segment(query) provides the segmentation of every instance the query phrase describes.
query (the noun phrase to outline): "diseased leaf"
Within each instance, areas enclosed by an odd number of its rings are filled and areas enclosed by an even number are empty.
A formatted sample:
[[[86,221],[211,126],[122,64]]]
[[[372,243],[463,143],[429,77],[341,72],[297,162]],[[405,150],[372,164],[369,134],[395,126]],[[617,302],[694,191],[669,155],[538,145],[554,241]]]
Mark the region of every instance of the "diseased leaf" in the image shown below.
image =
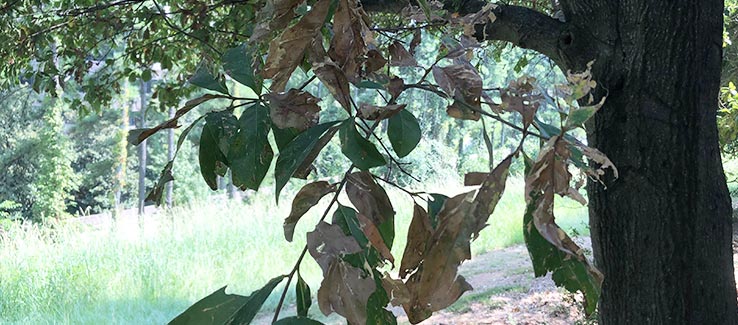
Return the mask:
[[[327,316],[334,311],[340,315],[346,318],[349,324],[367,324],[367,303],[370,296],[375,290],[376,286],[374,280],[370,277],[365,277],[362,270],[351,266],[339,260],[334,260],[330,265],[327,271],[324,272],[324,277],[317,295],[319,307],[322,313]]]
[[[382,286],[389,300],[393,306],[399,306],[406,303],[410,301],[410,293],[405,284],[402,280],[394,279],[386,272],[382,278]]]
[[[390,94],[392,97],[392,99],[397,99],[401,93],[405,90],[405,86],[403,78],[395,77],[390,80],[390,81],[387,89]]]
[[[323,149],[330,141],[338,130],[339,129],[334,127],[329,129],[326,133],[321,136],[318,142],[314,145],[312,149],[304,159],[302,163],[298,166],[293,175],[296,178],[307,179],[308,175],[314,168],[313,164],[312,164]]]
[[[394,258],[392,255],[390,250],[385,243],[383,238],[379,231],[372,221],[367,217],[362,214],[358,214],[357,217],[360,223],[361,230],[364,234],[373,247],[377,250],[384,259],[390,261],[394,266]]]
[[[228,324],[233,325],[241,325],[250,324],[253,319],[261,308],[263,304],[277,285],[286,277],[282,275],[270,280],[265,286],[258,290],[253,292],[248,296],[245,304],[241,306],[239,310],[234,314],[232,321]]]
[[[434,230],[430,222],[430,219],[426,211],[416,203],[414,207],[413,217],[409,226],[406,244],[400,265],[399,274],[400,278],[405,278],[409,273],[409,271],[415,270],[423,259],[425,253],[426,245],[429,241],[432,235]]]
[[[417,120],[413,114],[406,110],[401,110],[399,113],[389,119],[387,131],[387,135],[394,150],[400,158],[404,157],[411,153],[417,146],[422,136],[420,126]]]
[[[390,45],[388,49],[390,54],[390,58],[389,63],[392,66],[418,66],[418,64],[414,57],[410,54],[400,42],[396,41]]]
[[[320,322],[306,317],[296,316],[291,316],[293,317],[289,317],[282,319],[281,319],[276,322],[272,324],[274,325],[322,325],[324,324]]]
[[[271,119],[275,126],[281,129],[293,128],[299,131],[303,131],[318,124],[319,120],[319,113],[321,109],[317,104],[320,100],[307,92],[294,89],[290,89],[289,91],[281,93],[272,93],[268,94]]]
[[[350,201],[357,209],[359,213],[367,217],[376,227],[379,231],[387,247],[391,249],[394,239],[394,219],[395,211],[387,194],[383,188],[377,183],[369,172],[358,172],[348,175],[346,185],[346,193]]]
[[[534,121],[535,115],[540,105],[540,101],[543,99],[542,95],[534,93],[535,88],[533,84],[536,80],[531,77],[523,77],[511,81],[506,89],[502,89],[500,95],[502,102],[500,106],[503,110],[512,112],[514,111],[520,113],[523,119],[523,125],[525,130]]]
[[[175,128],[179,127],[178,123],[178,119],[199,105],[212,99],[218,98],[222,98],[222,95],[206,94],[197,98],[187,101],[184,106],[176,111],[174,116],[168,120],[152,128],[138,129],[130,130],[126,140],[132,145],[138,145],[152,135],[161,130]]]
[[[492,214],[504,191],[507,178],[514,153],[505,159],[487,175],[480,187],[474,200],[475,205],[472,211],[473,222],[471,230],[473,234],[474,239],[478,238],[480,231],[486,226],[486,222],[491,214]]]
[[[385,159],[377,149],[374,144],[360,135],[356,128],[354,119],[348,119],[342,123],[339,132],[339,137],[341,141],[341,150],[344,155],[351,160],[356,167],[362,170],[368,170],[371,168],[381,166],[387,163]]]
[[[321,124],[311,128],[302,133],[297,136],[280,152],[275,165],[275,181],[276,191],[275,193],[277,201],[279,200],[279,194],[283,188],[298,168],[307,158],[319,142],[322,135],[332,127],[341,122],[339,121],[334,121]]]
[[[311,255],[316,261],[323,271],[324,275],[329,271],[333,262],[339,259],[342,255],[346,255],[360,252],[362,249],[354,238],[345,234],[339,225],[332,225],[324,222],[319,222],[314,231],[307,233],[307,242],[308,250]]]
[[[413,32],[413,37],[410,43],[409,48],[409,52],[411,55],[415,53],[415,50],[422,40],[422,34],[421,29],[415,29]]]
[[[238,82],[252,89],[257,95],[261,94],[263,79],[254,73],[254,62],[255,54],[253,49],[248,46],[248,43],[244,43],[239,46],[226,50],[223,54],[222,59],[224,72]]]
[[[488,177],[489,173],[483,172],[470,172],[466,174],[465,173],[464,182],[464,186],[477,186],[482,184],[487,177]]]
[[[478,111],[481,110],[482,79],[472,66],[465,64],[458,64],[440,68],[434,65],[432,72],[437,83],[448,95],[454,99],[454,103],[447,108],[447,113],[454,118],[472,120],[479,120],[480,116]]]
[[[404,104],[394,105],[380,106],[376,106],[362,103],[359,108],[357,116],[360,118],[367,120],[381,120],[393,117],[394,116],[405,108],[407,106]]]
[[[469,243],[470,239],[470,230],[466,229],[464,221],[472,210],[473,192],[458,195],[445,201],[444,205],[438,215],[439,223],[436,229],[426,245],[421,264],[406,282],[412,299],[403,305],[405,311],[411,323],[418,323],[428,318],[434,312],[447,307],[457,300],[464,292],[472,289],[468,282],[458,272],[458,266],[464,260],[471,258]]]
[[[530,166],[526,166],[526,196],[527,208],[524,220],[524,233],[528,249],[532,259],[536,276],[543,276],[549,271],[553,272],[554,282],[572,292],[581,291],[585,297],[585,309],[588,315],[595,310],[603,275],[593,266],[589,263],[581,248],[556,224],[553,212],[554,194],[570,195],[570,185],[571,175],[568,171],[566,163],[570,154],[567,143],[562,138],[555,136],[548,141],[540,151],[537,158]]]
[[[245,296],[225,293],[226,286],[224,286],[190,306],[185,311],[169,322],[169,325],[218,325],[227,323],[232,317],[250,298]]]
[[[223,75],[215,70],[211,62],[204,60],[199,64],[195,73],[189,80],[190,84],[203,88],[219,92],[228,95],[229,92],[226,86],[225,79]]]
[[[313,70],[318,79],[323,83],[333,96],[350,115],[352,111],[351,97],[348,80],[343,72],[336,64],[329,60],[313,64]]]
[[[312,303],[310,288],[306,282],[304,281],[299,272],[297,274],[298,278],[295,290],[296,290],[296,295],[297,315],[301,317],[308,317],[308,312],[310,307]]]
[[[311,208],[316,205],[317,205],[321,198],[328,194],[336,191],[336,186],[325,181],[317,181],[303,186],[298,192],[293,200],[291,212],[284,222],[284,234],[287,241],[291,243],[293,236],[295,227],[300,218]]]
[[[238,127],[236,118],[229,112],[224,111],[209,114],[206,118],[206,123],[203,127],[200,140],[199,159],[201,173],[204,179],[212,190],[217,190],[216,176],[224,176],[227,169],[228,163],[227,156],[231,140],[235,134]]]
[[[288,81],[297,66],[302,62],[305,51],[314,39],[324,24],[330,6],[331,0],[319,0],[311,6],[311,10],[306,14],[294,25],[284,30],[281,35],[270,42],[268,54],[262,74],[266,78],[272,79],[272,84],[270,88],[273,92],[283,91]]]
[[[366,43],[366,39],[371,40],[373,34],[366,24],[364,18],[368,17],[360,6],[358,0],[338,0],[338,6],[333,18],[333,35],[328,52],[330,57],[344,72],[348,80],[355,84],[361,82],[362,70],[361,72],[362,64],[361,58],[366,57],[367,48]]]
[[[155,202],[157,206],[161,204],[162,196],[166,183],[174,180],[172,172],[173,164],[184,141],[192,130],[205,116],[205,114],[194,121],[186,128],[181,133],[177,142],[173,157],[165,166],[160,173],[159,178],[153,189],[149,191],[145,200],[147,202]]]
[[[256,104],[244,110],[239,119],[239,131],[232,143],[227,157],[232,170],[232,180],[234,185],[242,190],[250,189],[258,190],[271,164],[274,154],[268,139],[268,135],[271,125],[271,121],[269,115],[269,109],[259,104]]]
[[[375,72],[383,67],[387,64],[387,61],[378,50],[374,49],[370,49],[372,50],[367,51],[366,72],[369,73]],[[383,88],[378,88],[381,89]]]

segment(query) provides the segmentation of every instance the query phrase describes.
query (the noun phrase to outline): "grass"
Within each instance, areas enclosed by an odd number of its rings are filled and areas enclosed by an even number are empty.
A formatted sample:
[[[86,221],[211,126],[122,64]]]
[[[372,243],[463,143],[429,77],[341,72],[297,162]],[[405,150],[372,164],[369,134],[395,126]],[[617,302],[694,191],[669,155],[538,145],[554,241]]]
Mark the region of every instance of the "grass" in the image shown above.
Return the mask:
[[[298,223],[294,243],[285,242],[282,231],[282,221],[289,212],[289,202],[276,206],[272,197],[265,194],[255,194],[250,205],[233,202],[210,202],[178,208],[146,219],[141,226],[134,220],[119,221],[108,229],[92,230],[73,223],[58,225],[54,228],[24,225],[11,227],[0,238],[0,324],[159,324],[167,322],[197,300],[225,285],[228,292],[247,294],[263,285],[273,276],[289,272],[305,241],[304,234],[312,228],[320,217],[320,207],[316,207]],[[522,216],[523,210],[522,181],[510,180],[507,191],[490,221],[490,225],[472,245],[473,254],[477,254],[522,242]],[[407,228],[412,214],[412,199],[397,190],[389,190],[398,215],[396,219],[397,235],[392,251],[398,261],[405,244]],[[586,234],[586,210],[567,200],[557,202],[557,219],[564,229]],[[308,255],[301,268],[301,273],[316,294],[321,276],[317,265]],[[464,188],[438,184],[425,189],[450,195],[461,193]],[[264,310],[274,310],[278,298],[279,287],[265,305]],[[293,314],[292,307],[288,306],[283,315]],[[289,290],[288,301],[294,301],[293,290]],[[310,313],[320,314],[315,305]],[[339,201],[348,204],[346,197]]]

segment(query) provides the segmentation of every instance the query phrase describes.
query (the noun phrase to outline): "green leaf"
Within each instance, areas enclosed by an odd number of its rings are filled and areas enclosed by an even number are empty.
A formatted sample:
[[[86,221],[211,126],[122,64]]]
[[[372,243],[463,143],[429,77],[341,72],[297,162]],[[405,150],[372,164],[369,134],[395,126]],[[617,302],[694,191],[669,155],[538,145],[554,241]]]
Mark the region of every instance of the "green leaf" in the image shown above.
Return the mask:
[[[394,150],[400,158],[405,157],[416,148],[421,138],[421,130],[418,122],[415,116],[405,108],[389,119],[387,133],[391,144]]]
[[[298,316],[306,317],[308,316],[308,312],[312,302],[310,288],[306,282],[304,281],[299,272],[298,273],[298,278],[296,286],[296,296],[297,312]]]
[[[296,316],[292,316],[294,317],[290,317],[282,319],[281,319],[274,323],[273,325],[323,325],[323,323],[304,317]]]
[[[381,166],[387,163],[384,157],[380,154],[375,145],[360,135],[355,126],[354,119],[348,119],[343,122],[339,132],[339,137],[341,141],[341,150],[344,155],[351,160],[356,167],[362,170],[367,170],[371,168]]]
[[[206,118],[206,123],[203,127],[200,140],[199,159],[201,173],[204,179],[211,189],[216,190],[217,186],[216,176],[224,176],[227,169],[228,163],[227,157],[231,142],[238,128],[238,122],[234,116],[227,110],[208,114]]]
[[[339,121],[334,121],[317,125],[305,131],[294,138],[279,154],[275,167],[275,173],[276,199],[278,203],[280,192],[295,172],[319,141],[321,136],[330,128],[341,122]]]
[[[374,89],[383,90],[385,89],[383,85],[379,83],[372,81],[368,80],[364,80],[355,85],[357,88],[370,89]]]
[[[196,86],[210,90],[216,91],[227,95],[229,94],[228,90],[226,86],[225,79],[223,75],[219,73],[214,73],[212,68],[207,61],[203,60],[198,66],[196,72],[189,80],[190,83]]]
[[[387,293],[382,284],[381,275],[374,269],[373,273],[376,286],[376,290],[370,295],[367,301],[367,324],[386,325],[397,325],[397,320],[393,313],[383,308],[388,305],[390,301]]]
[[[151,80],[152,79],[152,75],[151,70],[147,69],[143,71],[141,75],[141,79],[145,82],[147,82]]]
[[[250,324],[253,319],[260,309],[265,301],[274,289],[285,277],[283,274],[270,280],[265,286],[258,290],[253,292],[248,298],[248,301],[237,311],[229,325],[235,325]]]
[[[514,67],[514,71],[518,73],[520,72],[528,65],[529,61],[526,55],[523,55],[518,61]]]
[[[427,1],[428,0],[419,0],[417,1],[420,6],[426,17],[428,22],[432,21],[432,13],[430,7],[430,6]]]
[[[576,109],[572,108],[566,120],[566,128],[572,128],[581,126],[595,114],[598,110],[599,106],[583,106],[585,107],[580,107]]]
[[[427,202],[428,212],[428,216],[431,222],[432,227],[435,229],[438,223],[438,214],[442,208],[445,202],[449,197],[442,194],[437,194],[433,193],[429,195],[433,198]]]
[[[243,43],[242,45],[226,50],[222,56],[223,68],[229,76],[238,82],[252,89],[257,95],[261,94],[263,80],[259,76],[254,74],[253,65],[254,67],[253,61],[254,55],[253,50],[248,47],[247,43]]]
[[[271,120],[269,116],[269,109],[259,104],[256,104],[244,110],[239,120],[239,131],[231,145],[228,155],[228,159],[232,170],[233,184],[243,190],[248,189],[258,190],[271,164],[274,154],[268,139],[268,135],[271,125]]]
[[[352,208],[344,206],[339,203],[337,208],[333,216],[332,223],[340,226],[345,234],[353,236],[361,248],[368,246],[368,240],[361,229],[357,215],[357,211]]]
[[[283,148],[293,140],[297,135],[301,133],[298,129],[292,128],[281,129],[273,125],[272,129],[272,133],[274,137],[278,150],[281,152]]]
[[[185,311],[169,322],[169,325],[218,325],[227,323],[238,310],[248,302],[250,297],[225,293],[225,286],[200,300],[185,310]]]

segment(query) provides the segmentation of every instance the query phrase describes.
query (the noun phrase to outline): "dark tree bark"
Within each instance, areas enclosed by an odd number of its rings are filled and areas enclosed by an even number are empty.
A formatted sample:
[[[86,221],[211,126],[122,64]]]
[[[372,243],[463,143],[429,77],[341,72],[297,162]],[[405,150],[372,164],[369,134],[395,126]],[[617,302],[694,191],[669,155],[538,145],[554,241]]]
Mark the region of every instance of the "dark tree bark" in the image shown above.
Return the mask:
[[[589,144],[607,154],[620,171],[619,179],[606,179],[607,188],[595,183],[588,184],[591,232],[596,263],[605,275],[599,310],[600,324],[738,324],[731,244],[730,201],[721,162],[717,135],[716,114],[721,65],[723,0],[681,1],[659,0],[561,0],[560,4],[567,22],[562,22],[527,8],[503,5],[495,9],[496,22],[478,28],[479,37],[505,41],[546,54],[564,70],[582,71],[588,62],[595,60],[593,73],[600,86],[597,96],[607,96],[607,100],[587,129]],[[481,0],[449,1],[462,13],[476,11],[485,4]],[[381,7],[386,1],[361,1],[369,11]]]

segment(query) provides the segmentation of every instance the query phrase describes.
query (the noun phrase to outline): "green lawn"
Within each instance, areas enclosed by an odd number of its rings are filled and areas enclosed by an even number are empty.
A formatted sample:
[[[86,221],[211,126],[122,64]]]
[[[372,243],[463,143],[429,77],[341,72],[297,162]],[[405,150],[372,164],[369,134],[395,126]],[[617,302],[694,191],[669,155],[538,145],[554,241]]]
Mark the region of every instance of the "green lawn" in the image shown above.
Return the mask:
[[[234,202],[219,204],[211,202],[179,208],[147,219],[142,228],[134,221],[120,222],[110,229],[93,231],[74,224],[61,225],[52,230],[40,227],[15,227],[6,232],[0,244],[0,324],[164,324],[195,301],[227,284],[229,292],[247,294],[260,287],[277,274],[289,272],[305,241],[304,234],[312,228],[320,216],[320,210],[316,207],[299,223],[295,233],[295,243],[286,243],[282,233],[282,221],[289,211],[289,196],[283,196],[283,204],[277,207],[272,196],[257,194],[250,201],[258,203],[249,205]],[[477,254],[522,242],[523,183],[513,179],[489,225],[471,248]],[[394,190],[390,192],[396,212],[397,239],[392,251],[398,260],[405,244],[406,230],[412,214],[412,200],[402,192]],[[556,211],[559,223],[567,230],[573,229],[586,236],[586,209],[569,200],[560,200]],[[309,256],[303,263],[302,273],[315,293],[319,286],[320,270]],[[463,188],[441,183],[437,186],[427,186],[426,190],[453,195],[461,192]],[[278,298],[275,292],[265,305],[265,309],[274,309]],[[294,292],[290,289],[288,299],[292,300]],[[341,202],[348,205],[348,200],[342,197]],[[317,314],[317,307],[312,307],[311,312]]]

